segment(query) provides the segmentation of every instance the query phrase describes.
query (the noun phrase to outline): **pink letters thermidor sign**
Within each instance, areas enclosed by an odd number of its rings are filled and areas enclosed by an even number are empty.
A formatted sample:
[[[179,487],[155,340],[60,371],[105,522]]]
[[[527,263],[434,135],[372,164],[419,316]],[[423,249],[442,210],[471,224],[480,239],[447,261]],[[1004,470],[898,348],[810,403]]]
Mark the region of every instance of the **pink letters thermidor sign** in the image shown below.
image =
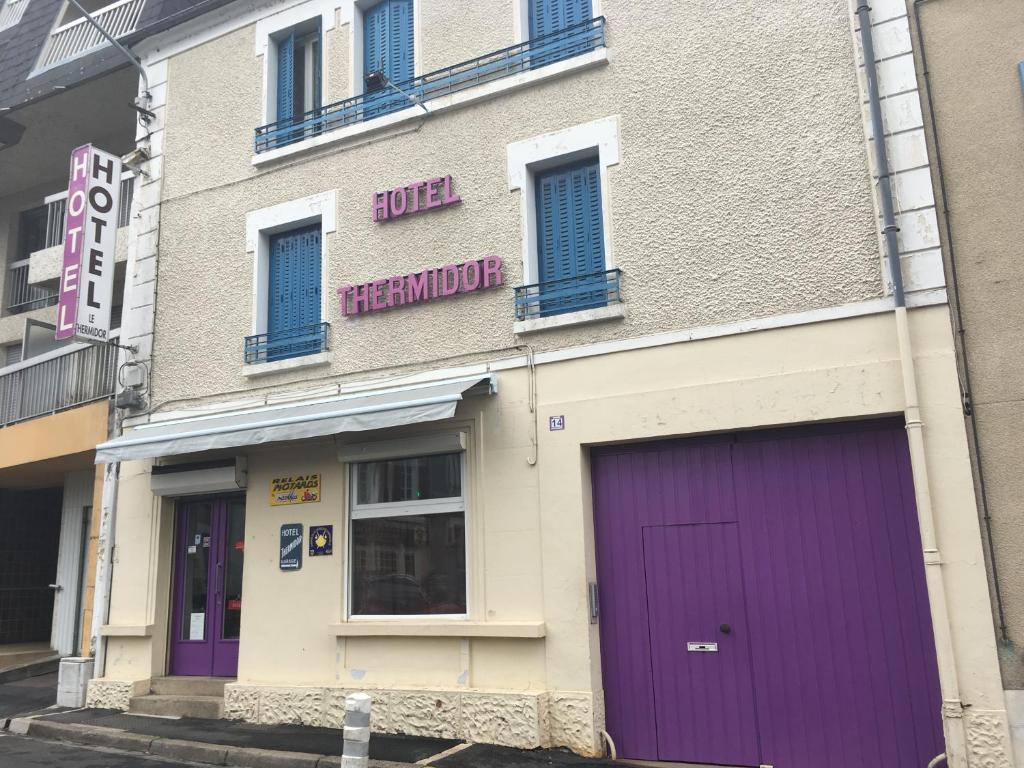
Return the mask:
[[[356,315],[406,305],[502,285],[502,261],[499,256],[489,255],[479,259],[373,281],[366,283],[346,285],[338,289],[342,315]]]
[[[71,157],[65,228],[63,264],[60,280],[57,323],[55,337],[58,341],[74,336],[78,299],[78,289],[84,237],[83,232],[87,206],[88,181],[88,168],[91,146],[86,144],[73,150]]]

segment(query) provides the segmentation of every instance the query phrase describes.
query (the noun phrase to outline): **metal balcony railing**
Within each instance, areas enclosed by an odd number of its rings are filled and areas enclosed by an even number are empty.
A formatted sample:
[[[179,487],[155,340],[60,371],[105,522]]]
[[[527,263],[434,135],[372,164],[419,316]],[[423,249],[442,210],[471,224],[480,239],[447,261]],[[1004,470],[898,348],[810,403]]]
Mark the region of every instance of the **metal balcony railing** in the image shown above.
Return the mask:
[[[65,231],[65,221],[68,192],[64,191],[44,198],[47,206],[47,217],[45,247],[49,248],[63,243]],[[125,227],[129,223],[134,191],[135,177],[131,172],[127,172],[121,177],[120,196],[117,227]]]
[[[5,282],[7,287],[6,306],[9,313],[15,314],[50,306],[57,303],[59,289],[55,286],[29,284],[29,275],[30,259],[24,259],[12,263],[8,269]]]
[[[13,423],[53,413],[112,396],[115,391],[118,347],[111,345],[91,345],[68,351],[61,349],[0,369],[0,426],[7,426]]]
[[[515,320],[525,320],[596,308],[621,302],[620,280],[621,269],[612,270],[522,286],[515,288]]]
[[[318,353],[329,350],[329,340],[330,324],[326,322],[279,331],[245,337],[244,362],[248,364],[269,362]]]
[[[399,83],[394,84],[401,92],[389,87],[330,104],[293,117],[258,127],[255,132],[255,150],[258,154],[336,129],[362,122],[477,86],[545,66],[589,52],[605,45],[605,18],[599,17],[570,27]]]
[[[52,31],[44,49],[37,68],[43,69],[108,44],[103,36],[84,18],[79,18],[58,27]],[[101,26],[115,39],[133,32],[136,28],[145,0],[120,0],[96,11],[92,15]]]
[[[28,4],[28,0],[8,0],[0,8],[0,31],[7,29],[14,26],[19,23],[23,15]]]

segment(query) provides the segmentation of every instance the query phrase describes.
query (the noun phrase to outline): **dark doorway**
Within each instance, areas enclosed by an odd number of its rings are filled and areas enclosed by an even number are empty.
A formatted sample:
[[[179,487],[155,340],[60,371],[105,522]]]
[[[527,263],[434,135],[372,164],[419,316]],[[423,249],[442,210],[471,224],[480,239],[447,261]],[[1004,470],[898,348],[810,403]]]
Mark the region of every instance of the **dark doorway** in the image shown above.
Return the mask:
[[[0,644],[50,641],[53,615],[54,593],[52,586],[56,578],[61,510],[62,488],[29,490],[0,490],[0,609]]]

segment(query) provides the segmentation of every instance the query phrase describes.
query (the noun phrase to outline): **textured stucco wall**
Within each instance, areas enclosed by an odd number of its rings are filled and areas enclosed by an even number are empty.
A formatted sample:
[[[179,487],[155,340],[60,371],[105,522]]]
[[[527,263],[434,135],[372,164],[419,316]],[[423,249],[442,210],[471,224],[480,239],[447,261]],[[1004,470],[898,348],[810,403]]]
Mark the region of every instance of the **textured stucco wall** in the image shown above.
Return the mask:
[[[246,212],[336,188],[338,231],[325,239],[330,288],[494,253],[506,259],[506,288],[354,319],[342,319],[332,296],[326,320],[332,323],[332,364],[316,374],[331,377],[396,366],[435,366],[515,345],[511,287],[521,282],[520,193],[507,191],[506,147],[509,143],[612,115],[620,115],[622,163],[609,169],[610,240],[617,266],[623,268],[628,319],[522,338],[538,350],[858,301],[880,295],[881,279],[849,21],[843,2],[791,2],[770,11],[756,2],[663,4],[653,25],[648,4],[609,0],[602,8],[608,19],[609,64],[440,115],[341,149],[325,148],[256,170],[252,165],[252,129],[260,123],[262,64],[254,54],[254,27],[243,28],[169,59],[153,404],[306,380],[310,371],[251,381],[242,376],[242,340],[251,330],[252,258],[243,245]],[[425,5],[421,32],[427,41],[457,37],[451,60],[514,42],[511,2],[488,14],[468,2]],[[369,221],[370,194],[379,189],[442,173],[453,174],[463,205],[379,226]],[[334,95],[349,77],[338,63],[348,39],[345,25],[328,38],[329,88]]]
[[[1020,426],[1024,421],[1024,318],[1024,263],[1021,259],[1024,225],[1018,206],[1024,195],[1024,96],[1016,65],[1024,59],[1024,13],[1019,0],[985,0],[971,3],[939,2],[923,4],[921,12],[940,145],[944,166],[970,373],[994,538],[994,552],[1011,641],[1000,649],[1005,687],[1024,689],[1024,481],[1024,445],[1020,438]]]

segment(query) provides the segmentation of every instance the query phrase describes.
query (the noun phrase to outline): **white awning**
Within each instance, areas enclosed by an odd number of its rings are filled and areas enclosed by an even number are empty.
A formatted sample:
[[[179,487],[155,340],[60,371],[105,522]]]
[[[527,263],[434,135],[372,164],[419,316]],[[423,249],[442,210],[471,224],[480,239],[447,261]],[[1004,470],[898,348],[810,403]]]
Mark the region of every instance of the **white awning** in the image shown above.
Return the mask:
[[[494,392],[493,376],[475,376],[413,385],[353,393],[307,403],[295,402],[213,415],[206,415],[141,425],[122,437],[101,444],[97,447],[96,464],[195,453],[204,451],[386,428],[454,417],[457,404],[468,390],[482,384],[485,393]]]

